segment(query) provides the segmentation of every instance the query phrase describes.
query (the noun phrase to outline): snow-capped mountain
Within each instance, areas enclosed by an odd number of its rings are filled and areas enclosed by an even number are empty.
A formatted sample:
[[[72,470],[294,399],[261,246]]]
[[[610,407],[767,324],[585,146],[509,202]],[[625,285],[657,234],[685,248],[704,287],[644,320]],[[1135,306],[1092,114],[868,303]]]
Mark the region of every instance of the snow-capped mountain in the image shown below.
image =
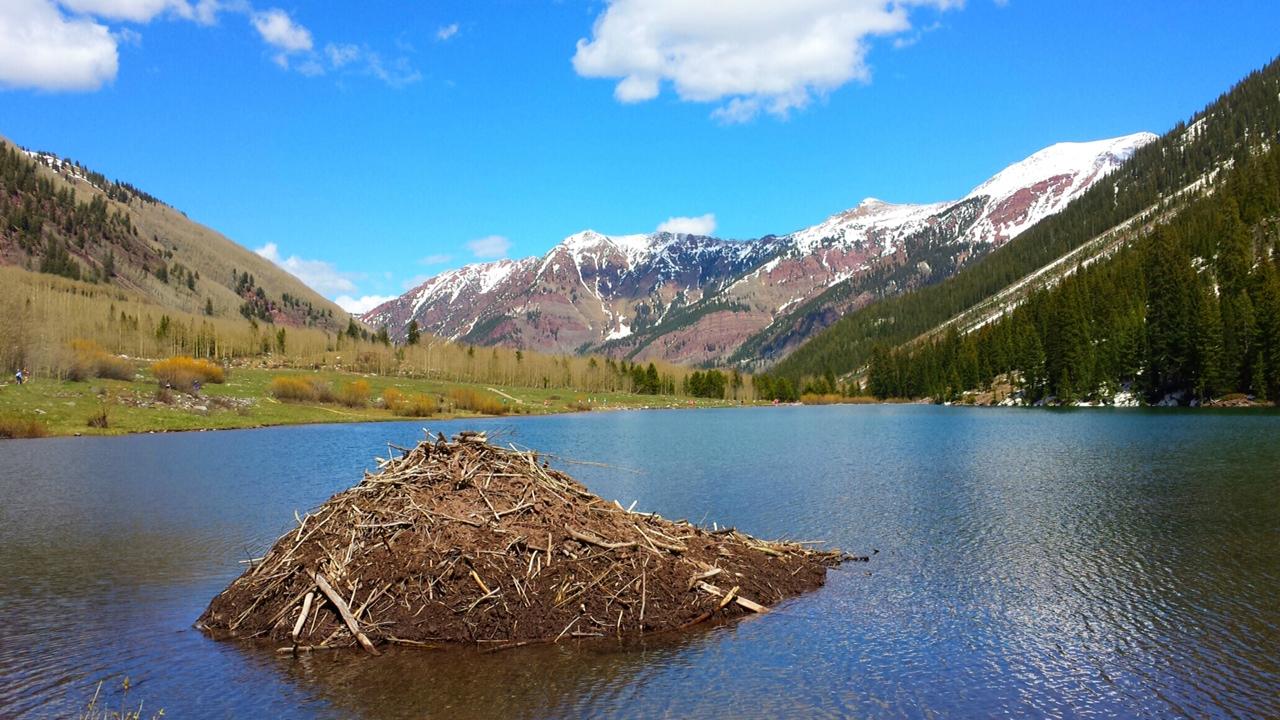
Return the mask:
[[[894,204],[870,198],[813,226],[785,235],[743,241],[679,234],[608,235],[588,230],[567,237],[543,256],[472,265],[443,273],[363,316],[371,325],[387,325],[393,336],[402,337],[410,320],[416,319],[423,332],[482,345],[501,344],[554,352],[602,351],[640,359],[661,358],[678,362],[718,362],[727,359],[778,358],[843,313],[882,296],[947,277],[966,263],[1013,238],[1042,219],[1059,211],[1156,136],[1141,133],[1097,142],[1055,144],[1001,171],[959,200],[927,204]]]

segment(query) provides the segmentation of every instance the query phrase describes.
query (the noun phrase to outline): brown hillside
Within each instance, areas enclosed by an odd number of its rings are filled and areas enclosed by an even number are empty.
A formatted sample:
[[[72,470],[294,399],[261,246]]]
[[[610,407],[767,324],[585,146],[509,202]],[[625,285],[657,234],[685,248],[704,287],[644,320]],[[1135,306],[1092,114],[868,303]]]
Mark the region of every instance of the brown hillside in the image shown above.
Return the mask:
[[[202,315],[211,303],[214,317],[240,317],[245,306],[259,320],[285,325],[345,329],[347,313],[271,262],[129,184],[113,181],[85,167],[47,153],[32,153],[0,137],[0,263],[126,288],[162,307]]]

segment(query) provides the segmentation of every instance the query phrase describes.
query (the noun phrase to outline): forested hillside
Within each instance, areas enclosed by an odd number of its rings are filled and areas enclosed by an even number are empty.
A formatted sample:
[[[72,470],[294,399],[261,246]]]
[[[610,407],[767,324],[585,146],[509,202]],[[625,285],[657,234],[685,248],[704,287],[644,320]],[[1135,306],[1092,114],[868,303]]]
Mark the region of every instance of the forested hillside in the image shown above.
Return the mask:
[[[807,385],[818,391],[831,389],[832,379],[866,367],[874,348],[881,347],[880,360],[893,348],[907,343],[1112,228],[1135,219],[1148,222],[1164,218],[1188,205],[1198,208],[1161,240],[1199,259],[1201,269],[1220,265],[1205,233],[1219,232],[1202,220],[1199,225],[1180,225],[1209,214],[1199,196],[1223,185],[1223,169],[1235,167],[1234,184],[1259,184],[1258,190],[1247,192],[1248,202],[1257,204],[1266,193],[1268,157],[1256,157],[1271,147],[1280,132],[1280,62],[1275,61],[1255,72],[1186,123],[1180,123],[1157,141],[1138,150],[1130,161],[1060,213],[1045,220],[978,263],[945,282],[875,304],[846,316],[779,364],[765,383],[795,393]],[[1114,301],[1115,307],[1133,307],[1137,297],[1145,298],[1146,285],[1120,266],[1143,262],[1127,251],[1096,271],[1117,273],[1119,287],[1110,290],[1130,299]],[[1257,233],[1266,233],[1265,212],[1252,205],[1245,209],[1241,195],[1235,221]],[[1093,377],[1092,371],[1075,378],[1068,373],[1068,383],[1080,393]],[[1129,326],[1146,326],[1146,313],[1128,319]],[[1238,291],[1237,278],[1228,273],[1226,293]],[[1263,241],[1255,235],[1254,256],[1266,255]],[[1229,218],[1234,214],[1219,203],[1214,215]],[[905,395],[933,394],[913,385]],[[1140,342],[1147,348],[1146,336],[1158,334],[1158,321]],[[967,377],[973,380],[986,374],[979,368]],[[1057,346],[1041,348],[1046,355],[1057,353]],[[1227,298],[1227,305],[1239,302],[1238,293]],[[1183,381],[1171,379],[1160,385],[1175,386]],[[1218,279],[1199,271],[1196,278]],[[934,377],[936,373],[920,371],[922,377]],[[1085,280],[1076,280],[1063,286],[1072,287]],[[1059,387],[1046,384],[1043,393]],[[957,345],[956,338],[942,342]],[[1089,315],[1088,322],[1102,321]],[[1023,350],[1027,343],[1014,343]]]
[[[11,265],[33,271],[127,289],[165,308],[212,317],[243,318],[270,324],[338,330],[346,328],[350,319],[342,310],[269,261],[217,233],[188,219],[185,215],[130,184],[106,179],[102,174],[51,153],[26,151],[0,139],[0,265]]]
[[[1077,271],[1054,287],[1037,292],[1013,312],[962,337],[953,328],[944,338],[890,350],[881,345],[872,352],[868,373],[869,390],[879,397],[929,397],[941,400],[956,400],[963,391],[985,387],[1004,374],[1026,403],[1051,398],[1061,402],[1108,402],[1120,389],[1131,388],[1152,401],[1174,400],[1202,402],[1234,393],[1251,395],[1260,400],[1280,398],[1280,270],[1276,267],[1280,236],[1280,145],[1256,157],[1244,156],[1209,195],[1196,199],[1177,216],[1108,259]]]

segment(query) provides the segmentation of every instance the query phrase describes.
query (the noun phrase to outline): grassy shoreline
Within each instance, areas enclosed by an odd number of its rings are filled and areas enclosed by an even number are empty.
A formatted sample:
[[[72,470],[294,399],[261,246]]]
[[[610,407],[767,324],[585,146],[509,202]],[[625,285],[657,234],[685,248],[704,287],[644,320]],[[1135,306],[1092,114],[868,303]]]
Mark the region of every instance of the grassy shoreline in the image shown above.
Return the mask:
[[[197,395],[174,391],[159,393],[159,384],[148,375],[130,381],[103,379],[70,382],[37,377],[22,385],[0,382],[0,438],[4,438],[6,425],[16,428],[40,428],[26,437],[134,434],[138,433],[217,430],[328,423],[455,419],[496,415],[447,408],[425,417],[402,417],[376,404],[354,408],[332,403],[280,401],[270,395],[269,385],[277,377],[306,375],[335,385],[361,380],[369,384],[374,401],[391,387],[405,394],[447,395],[450,390],[464,388],[483,393],[501,403],[509,415],[544,415],[603,410],[655,408],[737,406],[733,401],[680,398],[672,396],[605,392],[593,393],[557,388],[535,388],[448,382],[427,379],[369,375],[337,371],[311,371],[240,368],[232,370],[223,384],[206,384]],[[106,427],[91,427],[90,420],[106,413]]]

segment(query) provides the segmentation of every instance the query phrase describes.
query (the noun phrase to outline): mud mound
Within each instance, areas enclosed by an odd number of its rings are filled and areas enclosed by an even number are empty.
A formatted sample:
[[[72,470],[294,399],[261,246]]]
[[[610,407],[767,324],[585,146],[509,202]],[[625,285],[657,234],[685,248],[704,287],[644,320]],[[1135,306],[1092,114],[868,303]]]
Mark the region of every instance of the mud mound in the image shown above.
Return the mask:
[[[197,625],[217,637],[257,638],[286,644],[281,651],[361,645],[375,654],[380,643],[425,645],[484,643],[500,646],[583,637],[628,636],[687,627],[710,619],[767,611],[767,606],[823,585],[827,569],[843,559],[838,552],[821,552],[801,544],[762,541],[730,529],[714,531],[628,510],[600,499],[567,475],[547,466],[536,453],[492,446],[482,434],[465,433],[451,440],[425,441],[380,464],[380,471],[327,501],[276,542],[269,552],[212,601]]]

